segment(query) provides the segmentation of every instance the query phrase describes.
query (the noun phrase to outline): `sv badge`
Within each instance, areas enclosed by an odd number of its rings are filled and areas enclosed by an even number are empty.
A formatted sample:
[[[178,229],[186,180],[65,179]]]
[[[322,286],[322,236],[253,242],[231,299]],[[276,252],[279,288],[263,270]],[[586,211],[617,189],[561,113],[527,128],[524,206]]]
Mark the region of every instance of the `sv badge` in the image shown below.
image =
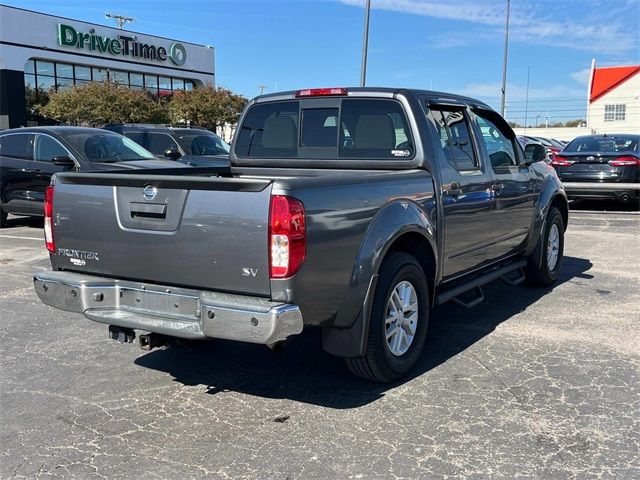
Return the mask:
[[[256,278],[256,277],[258,273],[259,269],[255,268],[242,267],[242,275],[243,277],[247,277]]]

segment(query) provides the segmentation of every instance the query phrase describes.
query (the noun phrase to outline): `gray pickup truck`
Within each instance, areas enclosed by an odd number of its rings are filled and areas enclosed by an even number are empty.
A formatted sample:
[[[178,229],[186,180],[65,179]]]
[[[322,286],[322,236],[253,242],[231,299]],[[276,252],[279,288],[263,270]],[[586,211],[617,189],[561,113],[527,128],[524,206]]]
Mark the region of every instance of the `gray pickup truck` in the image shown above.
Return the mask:
[[[35,290],[45,304],[109,325],[110,337],[133,342],[137,330],[141,346],[149,349],[175,337],[191,339],[219,338],[277,346],[311,326],[321,326],[324,350],[345,358],[353,374],[384,383],[400,378],[414,366],[424,345],[431,307],[452,300],[467,308],[483,300],[482,285],[499,278],[513,284],[526,280],[533,285],[548,286],[558,278],[568,217],[567,197],[553,169],[543,162],[545,149],[532,143],[523,151],[508,124],[487,105],[474,99],[428,91],[374,88],[330,88],[264,95],[251,101],[241,117],[230,155],[230,167],[165,173],[63,173],[55,176],[45,198],[45,236],[53,270],[34,274]]]

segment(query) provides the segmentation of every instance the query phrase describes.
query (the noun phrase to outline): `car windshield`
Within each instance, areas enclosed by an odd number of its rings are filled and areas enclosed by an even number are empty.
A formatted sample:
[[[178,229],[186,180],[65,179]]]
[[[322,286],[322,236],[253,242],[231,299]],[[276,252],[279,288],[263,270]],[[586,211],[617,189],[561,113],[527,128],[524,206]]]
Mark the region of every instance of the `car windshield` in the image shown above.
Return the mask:
[[[181,145],[187,154],[198,156],[219,155],[229,155],[230,146],[214,133],[204,130],[196,130],[187,129],[183,130],[175,130],[178,136]]]
[[[639,136],[625,135],[627,136],[586,137],[580,137],[575,139],[566,146],[563,151],[573,153],[585,152],[600,153],[638,153]]]
[[[106,132],[77,132],[64,134],[65,139],[88,161],[97,162],[111,162],[130,161],[147,160],[155,158],[152,154],[133,141],[119,134]]]

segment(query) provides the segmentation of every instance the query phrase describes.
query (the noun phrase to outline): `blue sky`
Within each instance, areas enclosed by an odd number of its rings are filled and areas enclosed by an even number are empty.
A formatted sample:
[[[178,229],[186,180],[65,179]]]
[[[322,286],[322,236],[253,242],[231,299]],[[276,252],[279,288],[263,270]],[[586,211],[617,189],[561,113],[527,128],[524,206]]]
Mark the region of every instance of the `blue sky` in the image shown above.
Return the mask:
[[[135,17],[131,30],[212,45],[216,48],[216,82],[248,97],[256,96],[260,84],[267,85],[266,92],[318,86],[353,86],[359,83],[364,0],[188,0],[103,0],[96,2],[73,0],[0,0],[6,4],[98,23],[105,23],[104,13],[108,11]],[[530,69],[528,123],[543,123],[547,114],[550,121],[563,121],[584,116],[589,66],[593,57],[599,66],[640,63],[640,0],[512,0],[507,99],[507,119],[523,122],[528,68]],[[504,32],[505,0],[372,0],[367,84],[373,86],[406,86],[462,93],[479,98],[499,108]]]

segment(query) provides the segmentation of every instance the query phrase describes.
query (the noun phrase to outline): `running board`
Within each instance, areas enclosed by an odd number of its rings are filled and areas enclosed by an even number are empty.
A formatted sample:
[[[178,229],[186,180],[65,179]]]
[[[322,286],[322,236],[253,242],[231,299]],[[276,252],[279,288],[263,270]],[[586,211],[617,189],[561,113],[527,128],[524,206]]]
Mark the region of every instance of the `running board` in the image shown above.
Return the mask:
[[[457,305],[463,308],[470,309],[476,306],[484,301],[484,296],[481,285],[464,293],[468,293],[475,292],[476,296],[469,301],[463,300],[462,296],[453,297],[451,300],[453,302]]]
[[[523,259],[488,272],[482,275],[462,284],[438,294],[436,298],[436,304],[441,305],[467,292],[475,289],[515,271],[520,270],[526,266],[527,260]],[[461,302],[464,303],[473,303],[474,301],[470,302]],[[477,301],[473,306],[477,305]]]
[[[515,278],[511,278],[510,279],[508,275],[502,275],[501,280],[509,285],[514,286],[520,285],[524,282],[526,277],[525,278],[524,270],[522,269],[518,269],[517,272],[519,275]]]

